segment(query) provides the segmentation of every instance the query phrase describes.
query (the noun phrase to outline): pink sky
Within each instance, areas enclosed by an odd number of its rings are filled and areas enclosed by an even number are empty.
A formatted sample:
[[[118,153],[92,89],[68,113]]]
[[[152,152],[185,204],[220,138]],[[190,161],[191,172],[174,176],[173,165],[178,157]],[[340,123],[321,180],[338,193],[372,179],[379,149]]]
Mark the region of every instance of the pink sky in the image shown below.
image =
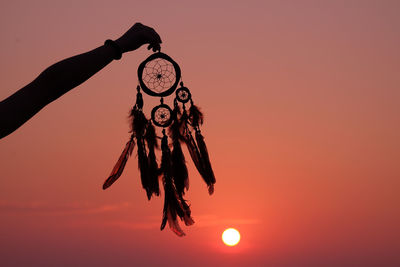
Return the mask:
[[[217,179],[215,194],[209,198],[205,184],[189,161],[190,187],[189,193],[195,225],[185,229],[187,236],[180,239],[167,229],[159,232],[163,198],[148,201],[141,187],[135,157],[130,160],[122,177],[106,192],[100,187],[112,168],[129,136],[126,115],[135,99],[137,65],[151,53],[144,48],[123,56],[122,60],[112,63],[88,81],[48,106],[14,133],[0,141],[0,265],[5,266],[224,266],[400,266],[400,234],[399,191],[400,185],[400,89],[400,33],[399,1],[109,1],[38,1],[0,2],[0,49],[1,100],[31,81],[48,66],[62,59],[100,46],[108,38],[115,39],[137,21],[156,28],[163,41],[162,49],[180,64],[185,83],[191,90],[195,101],[205,113],[204,133]],[[242,240],[237,247],[225,247],[221,241],[222,230],[233,226],[241,232]],[[150,110],[151,97],[145,97],[146,111]]]

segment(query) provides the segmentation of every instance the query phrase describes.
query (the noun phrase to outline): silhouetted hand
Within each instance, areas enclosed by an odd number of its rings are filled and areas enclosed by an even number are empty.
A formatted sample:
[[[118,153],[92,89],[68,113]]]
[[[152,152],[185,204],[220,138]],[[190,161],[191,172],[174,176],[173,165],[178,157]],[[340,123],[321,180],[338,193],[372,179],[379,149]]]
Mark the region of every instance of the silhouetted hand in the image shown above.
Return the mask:
[[[152,49],[155,52],[160,50],[160,45],[162,42],[160,37],[156,31],[152,28],[144,25],[140,23],[136,23],[124,34],[119,38],[115,41],[120,47],[123,53],[126,52],[136,50],[144,44],[149,44],[148,49]]]
[[[34,80],[7,98],[0,102],[0,139],[16,130],[44,107],[64,94],[87,80],[115,59],[115,50],[105,44],[90,51],[63,60],[52,65],[45,70]],[[161,39],[155,30],[140,23],[135,23],[128,31],[115,41],[120,48],[122,53],[135,50],[145,44],[149,44],[148,49],[152,49],[155,52],[160,50]]]

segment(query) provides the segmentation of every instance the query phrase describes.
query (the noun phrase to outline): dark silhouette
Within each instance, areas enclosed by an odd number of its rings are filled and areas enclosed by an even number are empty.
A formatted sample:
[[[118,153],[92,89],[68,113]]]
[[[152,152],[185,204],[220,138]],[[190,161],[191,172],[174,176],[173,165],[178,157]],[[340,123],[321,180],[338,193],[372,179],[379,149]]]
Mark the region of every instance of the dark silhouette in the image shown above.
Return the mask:
[[[152,49],[154,52],[160,50],[161,39],[155,30],[140,23],[135,23],[128,31],[115,41],[107,40],[104,45],[87,52],[61,61],[49,67],[45,70],[33,81],[4,100],[0,102],[0,139],[13,132],[37,113],[44,107],[64,94],[87,80],[107,65],[114,59],[120,59],[123,53],[135,50],[145,44],[149,44],[148,49]]]
[[[191,93],[181,80],[181,71],[179,65],[170,57],[163,53],[159,52],[151,55],[140,64],[138,70],[138,76],[139,84],[137,88],[136,102],[131,111],[131,135],[111,173],[103,185],[103,189],[109,188],[122,174],[128,160],[132,155],[133,150],[136,144],[138,164],[142,186],[146,191],[149,201],[153,195],[160,196],[159,178],[161,178],[164,191],[164,199],[163,214],[160,229],[163,230],[167,224],[174,233],[182,238],[185,234],[179,223],[179,218],[187,226],[193,225],[194,221],[191,215],[191,208],[188,202],[184,197],[189,188],[189,178],[185,157],[182,150],[181,143],[185,143],[192,159],[198,171],[207,185],[209,194],[213,194],[216,181],[205,142],[200,127],[203,123],[203,115],[199,108],[193,102]],[[154,107],[151,112],[151,119],[147,119],[143,111],[144,102],[141,90],[148,95],[160,98],[160,104]],[[174,106],[173,111],[164,101],[164,97],[169,96],[175,92]],[[157,137],[161,139],[161,161],[158,165],[154,148],[158,148]],[[162,137],[157,136],[155,126],[162,128]],[[172,152],[169,143],[169,136],[172,140]],[[178,83],[180,86],[177,90]]]

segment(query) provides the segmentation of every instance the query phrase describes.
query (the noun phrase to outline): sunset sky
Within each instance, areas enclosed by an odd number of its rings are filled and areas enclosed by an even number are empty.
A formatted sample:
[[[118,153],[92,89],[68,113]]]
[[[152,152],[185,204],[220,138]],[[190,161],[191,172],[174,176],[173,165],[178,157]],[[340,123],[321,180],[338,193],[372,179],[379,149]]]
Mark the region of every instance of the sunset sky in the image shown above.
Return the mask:
[[[163,41],[162,49],[180,65],[185,83],[191,91],[195,102],[205,114],[204,134],[216,176],[215,194],[211,196],[184,148],[189,167],[190,187],[187,197],[190,201],[195,225],[183,228],[187,235],[180,239],[167,228],[160,232],[163,197],[148,201],[141,186],[136,157],[130,159],[121,178],[104,192],[101,185],[109,174],[129,137],[128,112],[135,100],[138,65],[152,53],[143,47],[113,62],[89,80],[46,107],[14,133],[0,140],[0,266],[316,266],[400,266],[400,49],[400,1],[277,1],[102,1],[15,0],[0,2],[0,101],[35,79],[44,69],[60,60],[99,47],[107,39],[116,39],[138,21],[156,29]],[[221,240],[222,231],[230,227],[239,229],[242,241],[235,247],[225,246]],[[145,95],[145,109],[148,115],[154,102]],[[172,96],[165,101],[172,104]]]

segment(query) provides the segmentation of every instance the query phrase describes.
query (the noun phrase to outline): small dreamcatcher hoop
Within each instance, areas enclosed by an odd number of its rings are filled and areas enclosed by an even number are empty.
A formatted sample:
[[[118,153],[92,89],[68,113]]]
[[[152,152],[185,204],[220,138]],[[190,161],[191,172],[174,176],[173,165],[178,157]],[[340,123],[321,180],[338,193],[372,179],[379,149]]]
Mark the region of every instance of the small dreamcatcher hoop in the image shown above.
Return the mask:
[[[153,122],[156,126],[161,127],[168,127],[171,123],[173,118],[172,117],[172,111],[170,107],[168,105],[164,104],[160,104],[152,109],[151,116]]]
[[[188,88],[184,87],[182,81],[181,83],[181,87],[176,90],[176,98],[179,102],[183,103],[183,104],[188,102],[191,98],[191,94]]]
[[[153,96],[163,97],[172,94],[175,90],[181,78],[181,71],[179,65],[170,57],[163,53],[159,52],[150,56],[144,61],[139,65],[138,72],[138,77],[140,86],[146,94]]]

